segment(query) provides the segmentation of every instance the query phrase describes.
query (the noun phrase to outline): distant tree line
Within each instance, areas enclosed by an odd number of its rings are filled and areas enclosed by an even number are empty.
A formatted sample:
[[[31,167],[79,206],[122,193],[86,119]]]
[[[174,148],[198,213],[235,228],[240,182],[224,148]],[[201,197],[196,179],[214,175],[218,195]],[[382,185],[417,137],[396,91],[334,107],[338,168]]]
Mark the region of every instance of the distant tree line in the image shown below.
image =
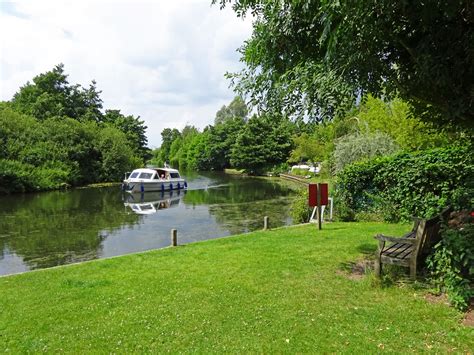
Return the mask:
[[[118,180],[122,177],[123,172],[143,164],[149,157],[145,123],[137,117],[122,114],[119,110],[103,110],[102,101],[94,80],[87,89],[78,84],[70,84],[64,71],[64,67],[61,63],[52,70],[37,76],[20,88],[11,100],[0,104],[0,193],[54,189],[66,186]]]
[[[461,132],[444,132],[432,125],[417,118],[412,114],[409,104],[397,98],[387,102],[370,96],[364,97],[361,103],[346,114],[339,116],[328,122],[319,123],[301,120],[291,120],[280,115],[266,113],[249,115],[249,111],[242,98],[238,96],[227,106],[223,106],[216,114],[214,124],[206,127],[202,132],[192,126],[187,126],[182,130],[167,128],[162,131],[162,146],[153,151],[153,159],[149,162],[159,166],[166,162],[181,169],[200,170],[223,170],[227,168],[235,168],[254,174],[271,171],[277,172],[287,170],[289,164],[301,162],[322,162],[325,175],[333,175],[351,163],[370,160],[375,157],[393,154],[402,151],[415,151],[445,146],[462,138],[465,134]]]
[[[291,122],[281,117],[276,116],[254,115],[248,118],[249,112],[242,98],[237,97],[227,106],[223,106],[216,114],[214,125],[209,125],[201,132],[195,127],[187,126],[181,131],[174,129],[167,128],[162,131],[162,142],[161,147],[153,152],[152,164],[160,165],[166,162],[181,169],[200,170],[223,170],[231,167],[244,170],[252,174],[258,174],[285,163],[292,147],[292,132],[295,128]]]

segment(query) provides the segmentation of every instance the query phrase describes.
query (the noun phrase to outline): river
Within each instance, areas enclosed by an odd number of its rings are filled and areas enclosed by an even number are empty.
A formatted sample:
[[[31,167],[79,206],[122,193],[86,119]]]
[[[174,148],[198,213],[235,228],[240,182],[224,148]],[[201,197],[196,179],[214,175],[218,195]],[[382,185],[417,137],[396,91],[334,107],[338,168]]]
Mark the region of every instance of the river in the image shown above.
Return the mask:
[[[291,224],[290,205],[295,196],[295,186],[276,178],[256,178],[218,173],[185,173],[189,187],[187,191],[168,193],[149,193],[134,195],[120,192],[120,187],[90,188],[30,194],[4,196],[0,197],[0,275],[12,274],[31,270],[121,255],[170,246],[170,229],[178,229],[178,243],[183,244],[248,232],[263,228],[263,216],[269,216],[271,228]]]

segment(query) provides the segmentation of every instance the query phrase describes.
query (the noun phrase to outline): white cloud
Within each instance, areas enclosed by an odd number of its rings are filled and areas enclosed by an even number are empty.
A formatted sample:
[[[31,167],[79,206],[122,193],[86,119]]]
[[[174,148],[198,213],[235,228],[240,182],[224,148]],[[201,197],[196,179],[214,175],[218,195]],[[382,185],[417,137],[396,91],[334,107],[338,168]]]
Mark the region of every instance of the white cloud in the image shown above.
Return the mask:
[[[224,77],[224,72],[238,70],[241,66],[236,50],[251,33],[251,23],[237,18],[230,8],[220,11],[218,6],[210,6],[210,1],[55,1],[50,0],[36,1],[25,0],[11,3],[3,2],[0,13],[0,83],[0,100],[9,100],[19,87],[38,74],[51,69],[58,63],[64,63],[70,82],[86,86],[95,78],[106,108],[121,109],[124,114],[139,115],[148,127],[149,144],[154,148],[160,144],[160,132],[167,127],[182,129],[186,123],[202,128],[212,122],[216,111],[223,105],[229,103],[234,95]]]

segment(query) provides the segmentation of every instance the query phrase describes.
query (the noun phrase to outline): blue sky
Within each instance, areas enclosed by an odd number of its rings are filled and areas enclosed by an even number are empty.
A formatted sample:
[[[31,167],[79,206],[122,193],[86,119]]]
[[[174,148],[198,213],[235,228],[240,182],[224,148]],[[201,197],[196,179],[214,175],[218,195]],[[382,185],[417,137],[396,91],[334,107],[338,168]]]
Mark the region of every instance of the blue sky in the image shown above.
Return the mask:
[[[236,71],[240,69],[239,55],[236,51],[251,34],[251,21],[239,19],[229,8],[221,11],[218,6],[210,6],[210,0],[154,1],[112,1],[102,0],[52,1],[48,0],[34,1],[27,0],[10,2],[0,0],[0,100],[10,100],[19,87],[38,74],[51,69],[57,64],[64,63],[70,83],[78,83],[86,87],[95,79],[106,109],[121,109],[124,114],[138,115],[146,122],[150,147],[158,147],[161,141],[160,132],[167,127],[182,129],[188,123],[201,129],[212,123],[216,112],[221,106],[230,102],[234,95],[223,75],[227,71]]]

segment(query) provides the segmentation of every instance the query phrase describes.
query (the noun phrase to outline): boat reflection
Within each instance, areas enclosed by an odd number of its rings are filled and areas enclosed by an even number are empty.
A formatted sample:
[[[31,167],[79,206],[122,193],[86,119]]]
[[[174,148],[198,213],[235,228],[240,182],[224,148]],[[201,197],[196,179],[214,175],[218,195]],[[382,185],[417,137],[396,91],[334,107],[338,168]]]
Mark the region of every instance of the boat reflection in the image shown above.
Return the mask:
[[[179,190],[180,191],[158,192],[150,192],[139,194],[133,193],[124,195],[124,206],[130,208],[134,213],[142,215],[148,215],[156,213],[159,210],[170,208],[177,207],[182,199],[187,192]]]

